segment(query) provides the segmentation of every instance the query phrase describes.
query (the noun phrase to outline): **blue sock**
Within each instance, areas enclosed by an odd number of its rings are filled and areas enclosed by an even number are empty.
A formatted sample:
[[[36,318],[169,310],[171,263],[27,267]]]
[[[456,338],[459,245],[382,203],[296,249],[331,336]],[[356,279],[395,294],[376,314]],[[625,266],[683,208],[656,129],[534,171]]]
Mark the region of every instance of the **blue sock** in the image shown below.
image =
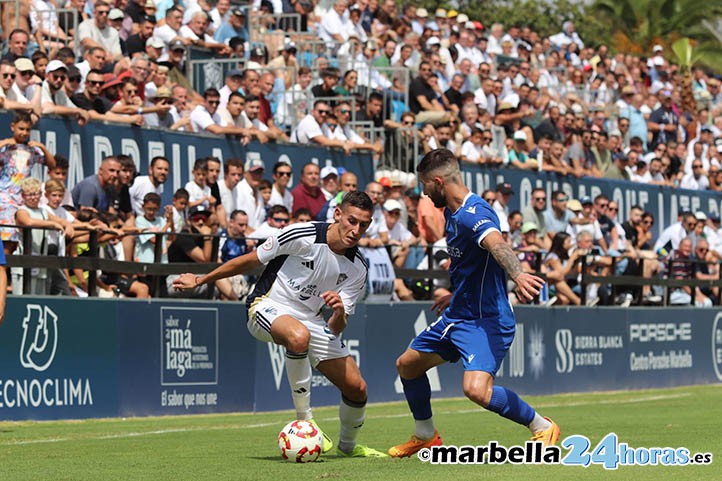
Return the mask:
[[[401,378],[404,391],[408,404],[415,420],[424,420],[432,417],[431,400],[431,390],[428,376],[424,373],[422,376],[409,380]]]
[[[503,387],[497,386],[493,386],[492,395],[488,407],[488,409],[502,416],[525,426],[528,426],[534,418],[535,414],[535,410],[518,396],[515,392]]]

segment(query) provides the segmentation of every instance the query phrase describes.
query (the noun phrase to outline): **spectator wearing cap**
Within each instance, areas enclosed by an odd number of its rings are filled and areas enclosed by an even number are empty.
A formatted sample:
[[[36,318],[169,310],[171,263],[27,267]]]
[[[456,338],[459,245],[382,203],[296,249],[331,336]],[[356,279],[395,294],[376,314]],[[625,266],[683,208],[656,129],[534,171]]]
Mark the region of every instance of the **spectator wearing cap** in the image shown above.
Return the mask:
[[[578,177],[589,176],[600,177],[601,175],[596,165],[596,159],[592,150],[592,142],[593,134],[591,130],[584,130],[581,135],[578,142],[571,145],[564,155],[563,161],[572,167],[574,176]]]
[[[296,212],[302,208],[306,208],[310,210],[312,214],[312,218],[316,218],[325,205],[326,201],[320,186],[320,168],[315,164],[309,162],[303,166],[301,178],[300,182],[291,192],[293,199],[293,206],[294,218]]]
[[[627,168],[628,160],[626,156],[622,154],[622,155],[611,156],[613,160],[606,168],[603,173],[603,177],[608,179],[617,180],[631,180],[630,174]]]
[[[343,148],[348,155],[354,145],[349,141],[343,141],[331,139],[325,135],[322,127],[331,111],[327,102],[319,100],[314,103],[314,109],[305,117],[301,121],[291,136],[290,142],[302,144],[318,144],[327,147],[334,147]]]
[[[211,255],[214,235],[218,233],[218,226],[209,222],[212,212],[202,204],[189,209],[188,222],[181,232],[169,246],[167,255],[169,263],[205,263],[212,262]],[[167,276],[166,283],[169,297],[207,298],[208,283],[201,285],[192,290],[179,291],[173,288],[173,282],[179,275],[174,274]],[[230,300],[237,300],[229,280],[223,279],[214,282],[215,286],[223,297]],[[192,236],[183,234],[202,234]]]
[[[243,75],[240,69],[232,69],[226,73],[224,85],[219,91],[220,97],[220,103],[219,108],[224,108],[228,102],[229,97],[232,92],[238,92],[241,86]]]
[[[18,70],[14,63],[9,60],[2,60],[0,63],[0,107],[9,110],[19,110],[29,112],[35,112],[33,105],[30,102],[20,91],[15,84],[18,74]]]
[[[512,147],[508,152],[508,161],[511,166],[524,170],[534,170],[538,169],[538,164],[536,159],[529,157],[527,151],[527,136],[525,132],[521,130],[519,130],[514,133],[513,138],[514,142]]]
[[[145,114],[144,117],[146,126],[174,130],[178,128],[173,117],[169,112],[173,102],[173,96],[170,88],[166,86],[160,86],[155,92],[151,98],[150,96],[151,106],[149,107],[162,107],[164,109],[153,112]],[[168,111],[164,108],[168,106]]]
[[[78,34],[76,38],[80,39],[80,55],[84,57],[85,51],[95,46],[102,47],[109,55],[108,61],[118,61],[122,59],[122,53],[119,32],[108,23],[109,19],[108,17],[111,9],[110,5],[102,0],[95,3],[93,18],[86,20],[79,24],[78,29]]]
[[[230,12],[227,19],[222,22],[219,28],[215,31],[214,38],[215,41],[221,43],[225,43],[232,38],[237,37],[241,38],[244,42],[249,40],[250,36],[245,26],[246,16],[244,10],[238,7],[234,7]],[[228,0],[220,0],[224,2]]]
[[[185,47],[192,43],[192,39],[183,37],[180,32],[183,20],[183,13],[180,7],[175,6],[166,10],[165,17],[165,24],[160,26],[156,26],[153,36],[160,38],[164,42],[165,46],[164,52],[160,60],[169,59],[171,48],[173,43],[178,42],[185,52]]]
[[[172,106],[169,102],[159,102],[152,105],[144,105],[141,95],[141,85],[133,78],[129,76],[120,80],[120,100],[113,105],[110,112],[121,115],[144,115],[152,113],[156,113],[164,115],[170,111]]]
[[[133,58],[146,52],[148,47],[152,45],[152,46],[161,50],[161,53],[164,45],[162,40],[153,36],[154,31],[157,22],[155,16],[142,15],[140,19],[138,32],[128,37],[126,41],[126,50],[128,55]]]
[[[88,112],[77,107],[68,97],[64,89],[64,83],[67,76],[68,69],[66,65],[58,60],[53,60],[48,65],[46,69],[46,78],[42,85],[41,102],[42,114],[51,114],[76,118],[81,126],[87,122],[89,116]]]
[[[101,95],[102,90],[104,83],[104,74],[99,70],[93,69],[88,72],[84,90],[71,96],[70,99],[77,107],[87,112],[90,120],[108,121],[113,122],[139,125],[143,125],[143,118],[140,114],[132,115],[122,115],[116,114],[110,111],[113,105],[108,99]]]
[[[157,37],[150,37],[145,43],[145,56],[152,62],[158,62],[162,54],[165,45],[161,39]],[[163,66],[168,70],[170,68],[166,65]],[[138,56],[142,54],[137,54],[134,56]]]
[[[112,8],[108,15],[108,22],[111,27],[118,31],[120,44],[123,55],[127,55],[126,45],[126,41],[132,32],[134,27],[133,20],[128,16],[119,8]]]
[[[265,163],[259,158],[250,158],[245,162],[244,179],[240,181],[237,188],[239,193],[238,198],[241,204],[236,207],[247,213],[249,226],[252,229],[257,229],[266,219],[266,214],[265,203],[262,195],[258,188],[263,176],[265,169]]]
[[[35,73],[33,64],[31,60],[26,58],[18,58],[14,64],[17,70],[15,81],[13,88],[17,90],[22,96],[28,100],[33,107],[33,113],[39,117],[41,113],[40,103],[41,93],[40,85],[42,81]]]
[[[594,203],[589,195],[580,199],[581,211],[576,211],[577,222],[570,223],[566,231],[573,239],[577,239],[578,234],[582,232],[588,232],[592,237],[594,245],[599,245],[606,255],[608,251],[608,245],[603,233],[599,222],[594,216]]]
[[[334,166],[326,166],[321,169],[320,175],[321,181],[321,191],[326,201],[330,200],[339,192],[338,171]]]
[[[180,28],[179,33],[183,37],[191,39],[191,44],[197,47],[210,49],[220,55],[227,55],[231,53],[230,49],[226,44],[217,42],[206,32],[209,22],[209,18],[206,12],[202,11],[197,11],[192,14],[190,22]]]

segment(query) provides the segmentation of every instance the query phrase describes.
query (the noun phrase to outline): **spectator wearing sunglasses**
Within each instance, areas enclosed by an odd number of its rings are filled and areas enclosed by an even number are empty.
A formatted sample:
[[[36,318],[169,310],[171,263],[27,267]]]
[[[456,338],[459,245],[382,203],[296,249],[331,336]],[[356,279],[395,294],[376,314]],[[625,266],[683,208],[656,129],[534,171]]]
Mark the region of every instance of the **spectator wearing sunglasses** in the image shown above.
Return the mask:
[[[336,147],[343,148],[348,155],[354,144],[348,140],[338,140],[329,138],[324,132],[323,127],[331,111],[329,104],[322,100],[317,100],[314,104],[313,110],[301,120],[296,129],[292,134],[290,140],[292,143],[307,144],[317,144],[326,147]]]
[[[260,225],[248,238],[256,239],[261,242],[269,237],[277,234],[290,223],[290,214],[284,205],[273,205],[268,211],[268,215],[267,220]]]
[[[88,112],[79,108],[70,100],[65,91],[64,86],[68,71],[67,65],[57,59],[49,62],[46,68],[46,76],[42,86],[41,101],[41,105],[42,113],[76,118],[80,125],[85,125],[89,117]]]

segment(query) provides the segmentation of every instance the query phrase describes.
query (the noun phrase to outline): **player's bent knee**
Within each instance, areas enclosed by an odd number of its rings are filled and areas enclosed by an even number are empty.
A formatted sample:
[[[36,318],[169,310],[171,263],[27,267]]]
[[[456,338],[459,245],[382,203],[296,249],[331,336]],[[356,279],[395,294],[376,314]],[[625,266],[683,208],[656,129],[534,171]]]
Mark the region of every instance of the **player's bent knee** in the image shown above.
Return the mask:
[[[298,328],[290,331],[286,338],[286,349],[292,352],[302,353],[308,350],[310,339],[310,332],[304,327],[302,326]]]
[[[342,391],[343,395],[347,398],[355,402],[365,402],[367,398],[367,386],[365,380],[362,378],[358,378],[347,383]]]

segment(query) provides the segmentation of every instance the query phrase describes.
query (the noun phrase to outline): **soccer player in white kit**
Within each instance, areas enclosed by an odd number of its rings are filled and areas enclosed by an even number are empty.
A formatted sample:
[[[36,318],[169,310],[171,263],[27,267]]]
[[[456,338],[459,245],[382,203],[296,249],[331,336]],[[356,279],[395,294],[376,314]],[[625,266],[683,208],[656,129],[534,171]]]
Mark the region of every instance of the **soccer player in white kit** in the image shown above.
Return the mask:
[[[339,336],[347,325],[348,316],[354,313],[356,303],[362,295],[366,284],[368,266],[356,247],[359,240],[371,224],[373,207],[371,199],[363,192],[353,192],[346,195],[334,214],[335,223],[299,223],[284,228],[282,232],[267,239],[257,250],[231,260],[206,275],[182,274],[173,284],[176,289],[191,289],[199,285],[243,273],[258,267],[266,266],[253,292],[247,299],[249,332],[261,342],[273,342],[287,349],[286,369],[298,418],[312,421],[310,404],[311,364],[341,390],[342,397],[339,412],[341,426],[337,451],[340,455],[358,457],[386,457],[385,453],[357,444],[356,440],[365,418],[366,384],[357,365]],[[326,322],[320,314],[325,305],[334,311]]]

